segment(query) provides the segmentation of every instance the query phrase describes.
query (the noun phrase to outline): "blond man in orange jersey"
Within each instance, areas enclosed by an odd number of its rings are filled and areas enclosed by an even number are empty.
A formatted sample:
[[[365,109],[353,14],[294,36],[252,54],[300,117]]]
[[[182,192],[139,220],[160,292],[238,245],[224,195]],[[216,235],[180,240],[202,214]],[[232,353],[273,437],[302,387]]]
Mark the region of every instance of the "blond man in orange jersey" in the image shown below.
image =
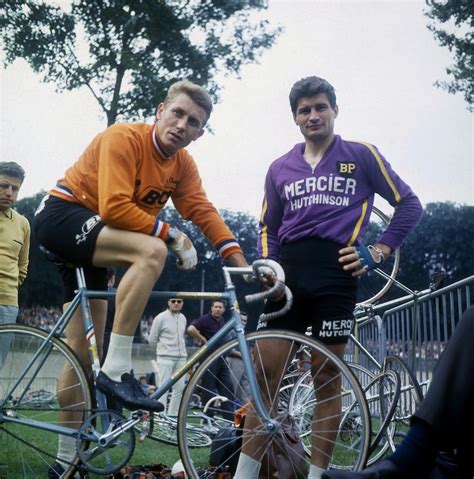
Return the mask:
[[[127,268],[117,289],[115,318],[108,352],[97,380],[98,388],[132,409],[163,410],[162,404],[140,394],[132,375],[131,352],[133,336],[154,285],[162,272],[169,248],[177,255],[177,266],[184,270],[193,270],[197,263],[197,255],[190,239],[175,227],[159,220],[157,216],[170,197],[181,216],[197,225],[223,257],[233,266],[246,266],[247,262],[235,238],[205,194],[196,164],[184,147],[201,137],[212,110],[212,102],[206,91],[191,82],[183,81],[171,86],[164,101],[158,105],[155,124],[118,124],[97,135],[78,160],[43,200],[35,216],[34,229],[41,245],[72,263],[84,266],[88,288],[107,290],[107,267],[121,266]],[[84,363],[90,366],[81,320],[72,320],[66,332],[68,341]],[[106,307],[106,300],[93,300],[92,309],[98,344],[102,344]],[[74,270],[61,266],[66,291],[65,304],[71,301],[75,286]],[[62,454],[61,443],[57,463],[52,467],[61,466],[61,459],[71,455],[66,445]]]

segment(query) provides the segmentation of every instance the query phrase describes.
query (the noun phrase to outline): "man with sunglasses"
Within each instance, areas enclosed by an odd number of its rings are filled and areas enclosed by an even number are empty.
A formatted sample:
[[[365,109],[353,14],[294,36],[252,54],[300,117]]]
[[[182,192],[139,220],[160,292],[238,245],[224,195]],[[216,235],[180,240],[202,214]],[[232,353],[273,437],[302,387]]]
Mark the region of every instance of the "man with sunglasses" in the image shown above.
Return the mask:
[[[168,300],[168,308],[156,316],[153,321],[150,333],[149,343],[156,352],[158,369],[156,380],[157,387],[159,386],[171,377],[174,372],[181,368],[186,361],[187,357],[187,353],[185,341],[186,323],[186,317],[181,312],[183,305],[183,300],[178,298],[173,298]],[[170,415],[177,416],[181,397],[184,389],[186,376],[183,376],[173,385],[171,399],[166,412]]]

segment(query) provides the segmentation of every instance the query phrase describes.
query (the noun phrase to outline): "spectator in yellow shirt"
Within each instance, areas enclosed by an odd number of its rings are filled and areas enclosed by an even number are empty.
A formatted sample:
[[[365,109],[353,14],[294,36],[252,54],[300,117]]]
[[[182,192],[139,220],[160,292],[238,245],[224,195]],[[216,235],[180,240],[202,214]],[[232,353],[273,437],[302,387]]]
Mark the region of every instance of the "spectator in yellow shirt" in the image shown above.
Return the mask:
[[[25,176],[25,172],[21,166],[13,162],[0,162],[0,324],[16,323],[19,309],[18,298],[18,289],[25,279],[27,274],[30,239],[30,226],[28,220],[13,209],[17,197]],[[3,358],[9,346],[0,342],[0,364],[3,364]]]

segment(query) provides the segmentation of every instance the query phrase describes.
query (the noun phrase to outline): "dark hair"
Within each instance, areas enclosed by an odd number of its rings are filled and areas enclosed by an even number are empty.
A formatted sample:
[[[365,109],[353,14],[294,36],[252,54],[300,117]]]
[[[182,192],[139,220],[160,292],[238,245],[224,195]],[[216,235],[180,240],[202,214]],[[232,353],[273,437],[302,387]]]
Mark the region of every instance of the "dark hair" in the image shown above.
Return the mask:
[[[326,95],[333,110],[336,106],[336,95],[334,87],[329,82],[322,78],[315,76],[310,76],[297,81],[293,86],[290,92],[289,97],[290,105],[293,115],[296,115],[297,104],[299,99],[312,97],[324,93]]]
[[[23,168],[21,166],[14,162],[0,162],[0,175],[3,175],[19,179],[20,179],[22,183],[25,177],[25,172]]]
[[[168,91],[166,98],[164,100],[164,104],[167,105],[179,94],[183,93],[189,96],[194,103],[195,103],[205,111],[208,120],[210,116],[213,108],[212,100],[206,90],[200,86],[188,80],[184,80],[172,84]]]
[[[227,304],[225,300],[221,299],[213,299],[211,302],[211,307],[217,302],[222,303],[225,309]]]

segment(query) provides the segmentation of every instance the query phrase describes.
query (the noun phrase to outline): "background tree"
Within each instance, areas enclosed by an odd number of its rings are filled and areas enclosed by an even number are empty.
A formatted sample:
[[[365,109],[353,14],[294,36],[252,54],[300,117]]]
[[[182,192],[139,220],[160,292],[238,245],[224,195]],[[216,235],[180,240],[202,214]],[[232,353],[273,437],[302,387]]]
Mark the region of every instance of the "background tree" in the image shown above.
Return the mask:
[[[472,231],[474,231],[474,207],[445,202],[427,204],[422,217],[417,226],[404,242],[401,248],[401,263],[398,279],[415,291],[428,288],[430,273],[442,269],[447,272],[446,284],[451,284],[474,274],[474,259],[469,247],[472,243]],[[175,225],[190,236],[197,251],[199,262],[195,272],[182,272],[175,267],[176,258],[174,254],[169,254],[166,267],[153,290],[185,291],[223,291],[224,283],[221,268],[223,261],[207,239],[195,225],[182,219],[173,207],[165,207],[161,214],[163,220]],[[25,282],[20,289],[20,307],[39,306],[62,306],[62,284],[56,266],[45,258],[44,254],[39,251],[33,230],[31,240],[29,273]],[[256,245],[257,241],[258,221],[254,216],[246,213],[221,210],[221,215],[238,240],[249,262],[257,259]],[[250,327],[254,326],[262,308],[262,304],[250,305],[245,304],[244,295],[257,291],[257,286],[247,284],[236,277],[238,297],[241,307],[250,313]],[[41,192],[33,196],[19,200],[15,208],[32,222],[34,212],[45,193]],[[186,301],[185,314],[191,321],[201,313],[201,303],[196,301]],[[151,299],[145,311],[145,315],[153,315],[166,308],[166,301]],[[393,286],[383,301],[406,294]],[[378,224],[371,224],[372,235],[375,239],[380,232]],[[209,309],[209,302],[204,302],[204,313]]]
[[[403,243],[401,252],[402,256],[399,278],[410,287],[419,290],[428,287],[430,274],[438,270],[445,270],[447,275],[446,284],[452,283],[474,274],[474,259],[470,249],[474,227],[474,207],[447,202],[427,203],[419,223],[415,229]]]
[[[193,223],[183,220],[176,210],[172,207],[165,207],[160,216],[162,220],[174,225],[191,237],[198,254],[199,262],[195,272],[182,272],[175,267],[176,257],[173,253],[169,254],[165,268],[153,290],[172,291],[223,291],[224,283],[221,267],[224,263],[210,242]],[[20,290],[20,307],[45,306],[54,306],[58,307],[62,305],[62,280],[55,264],[48,260],[39,248],[34,231],[31,232],[30,261],[28,276]],[[251,215],[223,210],[221,214],[224,220],[236,237],[244,251],[249,262],[256,260],[257,220]],[[34,214],[45,192],[41,192],[36,195],[19,200],[16,205],[16,209],[32,223]],[[259,305],[245,306],[244,295],[257,291],[257,286],[248,284],[237,278],[239,303],[251,314],[254,322],[261,308]],[[186,314],[189,319],[197,317],[201,312],[203,306],[205,313],[209,307],[209,302],[188,301],[186,305]],[[166,301],[151,298],[145,311],[145,315],[153,315],[166,308]],[[118,283],[123,272],[118,269],[117,278]]]
[[[18,58],[24,58],[35,72],[40,73],[43,81],[55,84],[58,91],[71,90],[85,86],[89,89],[105,114],[109,126],[119,119],[131,120],[151,116],[173,82],[186,78],[206,88],[216,100],[219,92],[218,75],[223,74],[238,74],[242,65],[257,61],[264,50],[272,45],[280,32],[280,28],[271,27],[260,11],[265,9],[265,2],[254,0],[204,0],[196,1],[174,0],[72,0],[61,7],[36,0],[5,0],[0,7],[0,24],[6,65]]]
[[[425,15],[433,21],[427,27],[433,33],[436,39],[443,47],[447,47],[454,54],[454,65],[448,67],[446,71],[453,79],[449,82],[436,82],[435,84],[451,93],[462,92],[471,112],[474,108],[474,29],[474,5],[472,0],[427,0],[428,8]]]

